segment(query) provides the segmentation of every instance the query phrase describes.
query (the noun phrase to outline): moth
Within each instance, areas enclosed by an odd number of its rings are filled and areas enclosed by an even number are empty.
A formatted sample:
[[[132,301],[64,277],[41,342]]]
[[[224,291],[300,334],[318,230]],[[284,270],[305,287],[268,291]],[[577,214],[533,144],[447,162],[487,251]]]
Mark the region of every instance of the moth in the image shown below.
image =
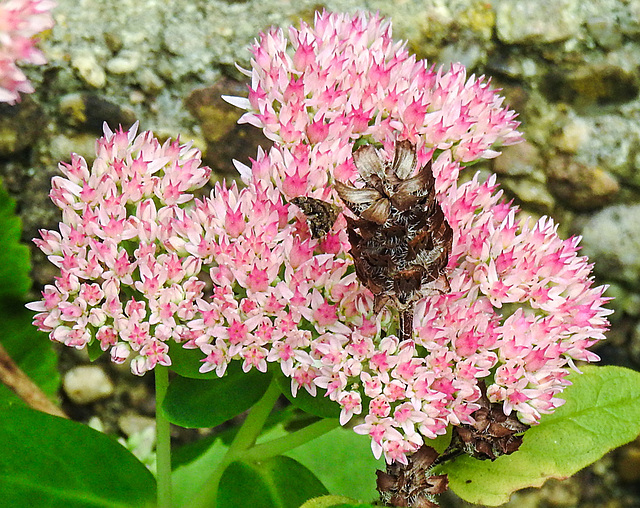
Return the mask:
[[[341,210],[339,207],[331,203],[315,198],[301,196],[292,199],[290,202],[298,207],[305,214],[312,238],[318,239],[323,237],[327,234],[334,224]]]
[[[413,308],[417,300],[426,295],[451,291],[445,269],[452,246],[453,233],[436,198],[431,161],[416,171],[417,159],[415,146],[407,140],[396,142],[394,158],[390,161],[372,145],[364,145],[354,152],[353,157],[362,185],[358,187],[335,181],[335,189],[347,208],[353,212],[355,218],[347,217],[347,229],[351,246],[350,251],[358,278],[374,295],[374,310],[379,311],[387,304],[391,304],[400,312],[400,339],[412,338],[413,331]]]

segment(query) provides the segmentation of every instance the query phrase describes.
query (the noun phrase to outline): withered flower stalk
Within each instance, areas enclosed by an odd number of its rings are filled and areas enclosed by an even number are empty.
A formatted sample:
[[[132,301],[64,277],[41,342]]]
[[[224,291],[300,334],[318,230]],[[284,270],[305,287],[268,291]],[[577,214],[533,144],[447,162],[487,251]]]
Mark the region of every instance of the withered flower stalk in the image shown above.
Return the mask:
[[[399,334],[402,341],[413,336],[413,309],[416,301],[425,295],[448,292],[450,288],[445,271],[452,244],[452,231],[435,196],[434,181],[431,161],[416,172],[417,161],[415,146],[407,140],[397,142],[393,161],[386,161],[374,146],[366,145],[353,152],[354,162],[364,185],[359,188],[339,182],[335,183],[336,192],[357,218],[347,217],[348,232],[356,273],[359,279],[374,295],[376,313],[389,303],[400,313]]]

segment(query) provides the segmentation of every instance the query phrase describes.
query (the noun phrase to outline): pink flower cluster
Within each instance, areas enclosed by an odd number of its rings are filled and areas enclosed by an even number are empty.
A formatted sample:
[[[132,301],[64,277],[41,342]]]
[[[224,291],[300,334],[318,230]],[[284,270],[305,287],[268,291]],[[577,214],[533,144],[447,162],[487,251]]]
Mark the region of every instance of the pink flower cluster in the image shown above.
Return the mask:
[[[377,326],[368,334],[354,328],[344,337],[334,333],[319,350],[321,367],[315,383],[328,389],[328,396],[341,403],[343,423],[355,414],[364,413],[364,421],[355,431],[371,435],[375,455],[383,453],[388,460],[405,460],[405,454],[416,450],[426,439],[444,433],[448,424],[469,423],[479,395],[478,379],[486,379],[490,401],[502,403],[506,414],[516,411],[522,422],[532,424],[564,402],[555,396],[569,384],[565,377],[574,360],[593,361],[599,358],[587,348],[602,338],[608,326],[603,287],[592,288],[591,268],[586,258],[578,256],[578,238],[560,239],[550,218],[543,218],[535,224],[516,220],[516,208],[500,202],[494,178],[482,183],[476,178],[458,186],[459,164],[497,156],[496,146],[520,142],[515,113],[502,106],[503,101],[483,78],[467,77],[463,66],[454,64],[448,71],[437,70],[408,54],[403,44],[392,41],[390,24],[377,16],[317,14],[314,26],[268,31],[254,44],[249,99],[226,98],[247,111],[240,120],[262,128],[266,136],[275,142],[277,154],[269,165],[257,161],[251,171],[241,171],[248,181],[270,181],[288,199],[302,194],[342,204],[331,188],[332,181],[355,182],[356,172],[351,156],[355,141],[380,143],[391,160],[397,140],[407,139],[416,144],[420,165],[432,160],[439,202],[455,234],[448,269],[452,293],[424,297],[415,310],[413,340],[401,344],[388,327],[389,310],[375,318],[365,290],[367,318]],[[321,242],[316,251],[347,259],[344,241],[340,251],[326,250]],[[333,230],[340,233],[344,224],[338,223]],[[348,315],[341,315],[339,321],[349,323]]]
[[[61,272],[54,285],[44,287],[43,300],[26,305],[38,313],[34,319],[39,329],[50,333],[51,339],[79,349],[94,343],[104,351],[109,349],[113,362],[123,363],[133,351],[137,354],[130,364],[134,373],[141,374],[157,365],[170,365],[167,339],[179,340],[187,322],[195,317],[195,301],[202,297],[205,284],[198,277],[203,259],[174,248],[169,241],[185,216],[184,205],[193,198],[188,191],[201,187],[209,180],[210,169],[200,166],[200,152],[190,146],[168,141],[162,146],[148,131],[136,137],[137,124],[128,133],[121,130],[114,133],[105,124],[105,136],[96,143],[97,156],[90,170],[83,158],[74,154],[70,163],[61,163],[60,168],[65,177],[53,177],[51,199],[64,212],[59,231],[40,230],[41,239],[33,240]]]
[[[215,370],[222,377],[230,361],[242,360],[244,370],[266,370],[268,362],[277,362],[291,379],[294,395],[300,387],[315,395],[318,387],[341,406],[341,424],[360,414],[364,418],[355,431],[371,436],[374,455],[403,462],[428,439],[444,433],[449,424],[471,423],[480,393],[478,380],[485,379],[490,400],[503,403],[505,412],[516,411],[522,421],[531,424],[563,402],[555,396],[568,384],[566,376],[573,360],[597,360],[586,348],[602,338],[607,326],[604,287],[593,288],[587,259],[577,255],[577,239],[560,240],[550,219],[531,224],[515,220],[516,208],[500,202],[494,179],[481,183],[477,177],[459,186],[460,163],[497,155],[496,146],[519,141],[516,118],[482,79],[467,78],[461,65],[439,72],[408,55],[402,44],[392,42],[389,24],[375,16],[322,14],[316,16],[315,25],[264,34],[255,46],[249,99],[228,98],[249,110],[242,119],[260,127],[275,144],[269,152],[260,151],[250,167],[237,165],[247,187],[217,185],[210,195],[190,202],[184,191],[203,185],[208,175],[195,150],[173,144],[160,145],[147,133],[106,132],[98,144],[98,158],[90,170],[78,156],[62,168],[68,178],[55,180],[52,197],[64,211],[60,232],[43,232],[39,245],[62,271],[54,286],[46,287],[43,301],[29,305],[39,312],[35,322],[54,339],[79,347],[96,341],[119,362],[132,350],[138,353],[131,366],[137,374],[170,361],[166,354],[169,339],[203,352],[202,372]],[[392,309],[373,312],[373,296],[357,279],[350,256],[345,217],[340,214],[332,230],[322,239],[311,238],[305,216],[289,199],[306,195],[342,205],[332,186],[334,180],[355,182],[356,170],[351,155],[355,142],[379,142],[390,159],[400,138],[415,142],[421,165],[432,159],[438,200],[455,234],[448,269],[451,293],[426,296],[416,305],[412,340],[400,341],[396,336],[397,317]],[[207,272],[212,287],[205,292],[201,272]]]
[[[351,154],[354,142],[363,139],[382,144],[391,153],[398,139],[407,139],[418,146],[423,163],[432,157],[435,151],[447,151],[454,160],[464,163],[499,155],[492,147],[497,143],[508,145],[521,141],[514,112],[501,106],[503,101],[484,79],[467,78],[465,68],[457,63],[447,72],[429,68],[425,60],[416,60],[404,47],[404,43],[392,41],[390,23],[378,17],[361,14],[357,16],[321,14],[317,16],[314,28],[304,24],[300,29],[289,28],[288,38],[282,30],[275,29],[263,34],[253,48],[252,72],[245,71],[252,78],[248,98],[226,97],[228,101],[248,111],[239,121],[262,128],[266,136],[291,153],[291,158],[284,167],[272,168],[272,180],[286,197],[295,197],[331,182],[329,176],[341,181],[354,180],[355,174]]]
[[[15,65],[19,62],[41,65],[46,62],[43,54],[35,46],[36,41],[34,35],[53,27],[53,19],[50,12],[56,4],[51,0],[5,0],[0,3],[0,102],[7,102],[13,104],[21,99],[18,93],[32,93],[34,89],[22,71]]]

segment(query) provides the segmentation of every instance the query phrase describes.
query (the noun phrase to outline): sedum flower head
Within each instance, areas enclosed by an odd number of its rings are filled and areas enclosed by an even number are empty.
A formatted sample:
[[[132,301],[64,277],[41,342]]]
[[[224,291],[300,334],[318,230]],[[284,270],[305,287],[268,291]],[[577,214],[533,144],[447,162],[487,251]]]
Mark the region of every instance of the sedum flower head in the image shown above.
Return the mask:
[[[184,205],[192,199],[191,190],[201,187],[209,180],[210,168],[200,166],[200,151],[170,140],[161,145],[149,131],[136,136],[137,124],[126,132],[121,129],[113,133],[105,124],[104,136],[96,142],[96,158],[90,168],[82,157],[74,154],[70,163],[60,163],[60,169],[64,175],[52,178],[51,200],[63,211],[59,231],[40,231],[41,239],[33,240],[61,271],[54,283],[45,287],[42,301],[27,304],[29,308],[38,312],[34,319],[40,330],[48,332],[51,339],[79,349],[92,344],[110,352],[113,362],[122,363],[134,352],[131,366],[134,373],[141,374],[157,365],[170,365],[167,340],[179,338],[185,323],[195,316],[195,301],[202,296],[204,284],[197,276],[201,270],[202,258],[174,249],[169,241],[175,227],[185,220]]]
[[[515,412],[523,423],[532,424],[564,402],[556,396],[570,383],[565,379],[574,360],[594,361],[599,358],[587,348],[603,338],[607,326],[604,287],[593,287],[589,260],[577,254],[579,238],[561,239],[552,220],[544,217],[536,223],[516,219],[516,208],[502,202],[493,177],[483,183],[476,177],[464,184],[457,183],[461,164],[497,156],[496,146],[520,142],[515,115],[483,78],[467,77],[463,66],[454,63],[448,71],[435,69],[409,55],[403,44],[392,41],[390,24],[379,17],[362,14],[354,16],[323,13],[316,16],[315,25],[265,32],[254,45],[249,99],[227,98],[247,111],[240,120],[258,126],[276,144],[268,158],[258,158],[251,169],[240,168],[246,182],[252,185],[271,183],[288,200],[301,195],[324,199],[345,209],[333,188],[334,181],[355,185],[357,172],[352,156],[355,143],[376,143],[391,161],[398,141],[409,140],[417,149],[419,168],[431,161],[438,201],[454,234],[447,270],[451,292],[424,297],[415,308],[413,338],[401,342],[392,328],[397,320],[389,309],[373,314],[371,294],[355,279],[356,315],[351,317],[347,305],[332,298],[324,303],[348,312],[335,314],[349,330],[322,330],[318,314],[311,314],[312,344],[322,337],[314,363],[315,384],[327,389],[327,395],[342,406],[342,423],[361,413],[365,421],[354,430],[371,436],[375,456],[383,453],[388,461],[403,460],[427,439],[444,433],[449,424],[471,423],[481,395],[479,380],[485,379],[489,401],[502,403],[505,414]],[[353,273],[341,215],[326,239],[314,244],[314,259],[345,260],[347,277]]]
[[[7,102],[13,104],[21,99],[18,93],[32,93],[34,89],[23,72],[17,65],[18,62],[42,65],[46,61],[41,51],[36,48],[36,34],[53,27],[53,20],[50,12],[56,4],[50,0],[5,0],[0,3],[0,102]]]
[[[457,183],[462,163],[497,155],[496,146],[519,141],[515,116],[483,79],[467,78],[462,65],[438,72],[407,54],[402,44],[392,42],[389,24],[376,16],[318,14],[314,26],[264,33],[255,46],[249,100],[228,99],[249,109],[242,119],[260,127],[276,144],[267,152],[260,150],[250,167],[237,164],[246,187],[217,185],[210,195],[190,202],[189,190],[203,184],[208,175],[195,150],[169,143],[162,146],[147,133],[107,131],[98,144],[98,158],[90,170],[78,156],[62,168],[67,178],[56,178],[51,198],[64,210],[59,232],[43,232],[38,244],[61,269],[61,277],[43,292],[44,300],[29,306],[39,312],[35,322],[54,339],[79,347],[96,341],[119,362],[135,350],[134,371],[140,374],[160,362],[168,365],[167,340],[203,351],[201,370],[223,375],[230,361],[240,360],[245,371],[277,363],[291,381],[294,394],[301,388],[316,396],[318,387],[341,406],[341,424],[360,414],[356,431],[371,436],[374,455],[402,463],[428,439],[445,433],[448,425],[472,424],[484,380],[490,402],[502,403],[505,414],[515,413],[523,423],[534,423],[563,402],[558,398],[574,360],[598,360],[587,348],[602,338],[607,326],[604,287],[593,287],[589,262],[578,254],[578,238],[560,239],[550,218],[533,223],[516,219],[516,208],[502,202],[494,178]],[[335,181],[358,186],[352,154],[355,143],[377,144],[382,158],[393,159],[396,143],[404,139],[417,147],[417,168],[431,161],[436,198],[454,234],[446,272],[452,291],[425,296],[416,302],[411,337],[399,340],[396,310],[374,311],[374,295],[356,278],[343,212],[322,238],[312,237],[305,215],[291,200],[301,196],[324,200],[345,209],[334,188]],[[206,271],[211,283],[206,292],[199,276]]]

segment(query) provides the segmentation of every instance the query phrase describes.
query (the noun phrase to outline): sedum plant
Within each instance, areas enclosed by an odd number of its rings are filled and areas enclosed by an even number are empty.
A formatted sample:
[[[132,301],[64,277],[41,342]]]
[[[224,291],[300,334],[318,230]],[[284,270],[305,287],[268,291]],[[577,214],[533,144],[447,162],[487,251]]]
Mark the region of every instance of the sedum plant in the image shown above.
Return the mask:
[[[387,506],[437,506],[436,496],[448,486],[471,503],[500,504],[517,488],[541,484],[547,477],[566,477],[639,434],[638,374],[621,368],[581,366],[599,359],[589,348],[603,338],[608,327],[605,288],[594,284],[588,259],[579,255],[579,238],[561,239],[550,217],[535,221],[519,215],[516,207],[503,201],[494,179],[458,178],[476,160],[497,157],[499,147],[521,141],[515,114],[483,77],[468,76],[461,64],[438,70],[409,54],[403,43],[392,40],[390,22],[372,14],[343,15],[318,12],[313,25],[267,31],[254,43],[248,98],[226,97],[246,111],[239,121],[257,126],[274,145],[269,151],[259,150],[250,167],[236,162],[243,186],[217,184],[210,194],[194,200],[192,193],[206,184],[210,175],[195,147],[170,140],[162,144],[149,132],[105,128],[92,165],[76,155],[53,180],[51,198],[63,213],[58,231],[42,231],[36,242],[61,273],[28,308],[37,312],[34,323],[54,341],[89,350],[93,358],[106,351],[116,363],[129,362],[134,375],[155,371],[157,404],[157,506],[324,506],[369,506],[376,487]],[[184,458],[178,450],[171,480],[168,424],[211,428],[251,408],[240,430],[215,437]],[[88,432],[53,418],[30,414],[33,427],[51,425],[63,432]],[[145,478],[135,502],[152,504],[153,481]],[[318,467],[333,458],[345,476]],[[285,410],[275,404],[282,393],[292,402]],[[119,450],[132,471],[144,468]],[[55,495],[63,499],[68,492],[61,483]],[[26,419],[24,408],[14,407],[15,414]]]

